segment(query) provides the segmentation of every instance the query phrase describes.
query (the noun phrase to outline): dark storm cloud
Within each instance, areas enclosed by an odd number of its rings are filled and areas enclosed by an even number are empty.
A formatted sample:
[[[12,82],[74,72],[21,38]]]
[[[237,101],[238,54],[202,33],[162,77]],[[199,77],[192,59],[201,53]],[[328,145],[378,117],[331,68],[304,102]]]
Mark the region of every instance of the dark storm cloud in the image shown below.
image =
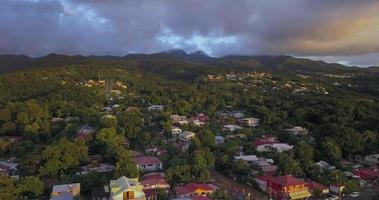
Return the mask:
[[[172,48],[181,48],[188,51],[201,49],[214,55],[237,54],[290,54],[300,56],[314,56],[346,63],[368,65],[379,64],[379,59],[376,55],[379,51],[379,44],[376,39],[379,32],[379,2],[375,0],[333,0],[310,1],[304,0],[241,0],[237,1],[223,0],[206,1],[200,0],[188,0],[184,1],[172,0],[111,0],[107,1],[99,0],[3,0],[0,9],[0,54],[14,53],[38,56],[52,52],[70,54],[122,55],[133,52],[154,52]],[[363,55],[361,59],[357,59],[358,55]]]

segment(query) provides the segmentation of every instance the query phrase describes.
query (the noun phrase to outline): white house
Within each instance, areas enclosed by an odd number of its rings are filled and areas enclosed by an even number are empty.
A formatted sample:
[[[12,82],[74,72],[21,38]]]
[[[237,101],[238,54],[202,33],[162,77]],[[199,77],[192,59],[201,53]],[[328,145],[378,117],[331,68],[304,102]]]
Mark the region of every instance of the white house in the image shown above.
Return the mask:
[[[114,165],[106,163],[100,163],[98,164],[91,164],[84,166],[80,167],[80,172],[76,173],[79,174],[87,174],[93,171],[95,171],[99,173],[105,173],[109,172],[114,171],[115,167]]]
[[[176,135],[182,132],[182,131],[183,130],[178,127],[174,127],[176,126],[172,127],[172,130],[171,131],[173,135]]]
[[[197,119],[193,120],[192,119],[192,123],[196,126],[201,127],[205,125],[205,122],[201,121]]]
[[[237,111],[234,111],[230,113],[230,116],[236,118],[241,118],[245,116],[245,114]]]
[[[172,124],[175,124],[184,125],[189,123],[188,118],[185,116],[180,116],[176,114],[172,115],[170,115],[170,118],[172,122]]]
[[[234,156],[234,160],[241,160],[245,161],[249,163],[252,163],[259,160],[259,158],[257,156],[253,155],[240,155],[238,156]]]
[[[366,155],[365,157],[365,161],[370,162],[377,164],[379,164],[379,154],[375,154],[371,155]]]
[[[194,139],[192,138],[196,137],[196,134],[194,132],[188,131],[184,131],[178,134],[180,139],[184,141],[188,141]]]
[[[289,129],[284,129],[285,132],[292,134],[297,136],[306,135],[308,134],[308,130],[305,128],[299,126],[295,126]]]
[[[293,148],[293,146],[285,143],[265,143],[267,144],[262,144],[255,147],[258,152],[268,152],[272,151],[275,152],[280,153],[294,149]]]
[[[314,164],[322,169],[327,170],[331,170],[336,169],[336,167],[330,164],[325,161],[321,161],[317,162]]]
[[[222,128],[223,131],[235,132],[233,131],[244,129],[240,126],[236,125],[232,125],[228,124],[230,125],[224,125]]]
[[[249,127],[255,127],[259,126],[259,119],[251,117],[247,118],[244,118],[240,119],[240,121],[241,125]]]
[[[134,158],[137,168],[142,172],[146,172],[161,171],[162,169],[162,163],[159,159],[155,157],[145,156],[142,156]]]

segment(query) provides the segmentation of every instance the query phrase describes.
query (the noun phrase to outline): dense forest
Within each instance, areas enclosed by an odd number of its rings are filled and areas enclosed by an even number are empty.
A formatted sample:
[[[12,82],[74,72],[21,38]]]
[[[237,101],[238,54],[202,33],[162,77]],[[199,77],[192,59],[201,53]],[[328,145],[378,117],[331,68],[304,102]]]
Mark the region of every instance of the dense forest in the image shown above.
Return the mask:
[[[241,183],[249,183],[254,178],[246,164],[231,161],[241,148],[244,152],[260,155],[252,146],[252,141],[266,134],[276,135],[281,141],[295,146],[294,150],[289,153],[264,155],[275,160],[279,168],[278,175],[291,174],[316,180],[325,184],[336,182],[348,184],[354,189],[355,183],[344,177],[341,170],[322,172],[314,167],[314,162],[323,160],[337,166],[341,160],[352,160],[370,154],[379,153],[379,69],[374,67],[364,69],[284,56],[229,56],[221,58],[212,58],[200,52],[190,54],[177,50],[148,55],[138,54],[123,57],[67,56],[52,54],[39,58],[31,58],[24,56],[0,56],[0,63],[0,119],[0,137],[15,136],[23,139],[17,143],[4,139],[0,141],[0,161],[15,157],[18,163],[17,175],[21,176],[17,180],[4,176],[0,179],[0,199],[21,198],[35,198],[48,196],[51,189],[51,183],[81,182],[83,196],[90,196],[91,188],[107,183],[110,179],[121,176],[138,177],[139,173],[134,164],[133,153],[154,145],[166,149],[167,153],[162,159],[167,179],[172,186],[193,181],[204,182],[210,181],[212,169],[236,177]],[[170,115],[175,114],[189,116],[194,116],[202,112],[209,116],[209,122],[202,127],[197,127],[191,124],[180,127],[197,133],[198,137],[194,139],[186,152],[180,152],[169,142],[172,137]],[[232,123],[233,119],[227,118],[220,120],[219,113],[237,111],[260,119],[260,127],[243,129],[244,138],[226,140],[222,145],[215,145],[214,135],[227,135],[221,129],[220,124]],[[115,172],[111,174],[92,173],[84,175],[77,175],[78,168],[87,163],[90,155],[104,155],[104,160],[115,165]],[[84,125],[95,127],[96,133],[91,139],[77,140],[77,130]],[[311,133],[303,139],[281,131],[293,126],[306,127]],[[146,108],[152,105],[163,105],[165,110],[152,112]],[[104,111],[104,107],[112,107],[111,116]],[[127,146],[122,142],[126,139],[131,143]]]

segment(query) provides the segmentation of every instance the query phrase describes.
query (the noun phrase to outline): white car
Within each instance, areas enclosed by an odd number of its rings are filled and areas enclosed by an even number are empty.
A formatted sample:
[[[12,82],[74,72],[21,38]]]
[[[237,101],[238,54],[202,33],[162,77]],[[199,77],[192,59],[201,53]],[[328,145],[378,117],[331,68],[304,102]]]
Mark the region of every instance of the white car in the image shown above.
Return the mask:
[[[349,195],[354,198],[359,197],[359,192],[354,192]]]

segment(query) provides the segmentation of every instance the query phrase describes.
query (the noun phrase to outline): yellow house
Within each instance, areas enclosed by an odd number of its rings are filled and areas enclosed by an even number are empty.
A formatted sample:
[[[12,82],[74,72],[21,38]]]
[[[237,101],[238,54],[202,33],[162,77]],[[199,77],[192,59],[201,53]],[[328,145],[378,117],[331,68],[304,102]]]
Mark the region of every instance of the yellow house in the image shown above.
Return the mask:
[[[123,176],[118,179],[110,181],[111,196],[110,194],[112,200],[146,200],[145,194],[143,191],[143,187],[144,186],[139,183],[137,178],[131,179],[133,178],[127,178]]]

